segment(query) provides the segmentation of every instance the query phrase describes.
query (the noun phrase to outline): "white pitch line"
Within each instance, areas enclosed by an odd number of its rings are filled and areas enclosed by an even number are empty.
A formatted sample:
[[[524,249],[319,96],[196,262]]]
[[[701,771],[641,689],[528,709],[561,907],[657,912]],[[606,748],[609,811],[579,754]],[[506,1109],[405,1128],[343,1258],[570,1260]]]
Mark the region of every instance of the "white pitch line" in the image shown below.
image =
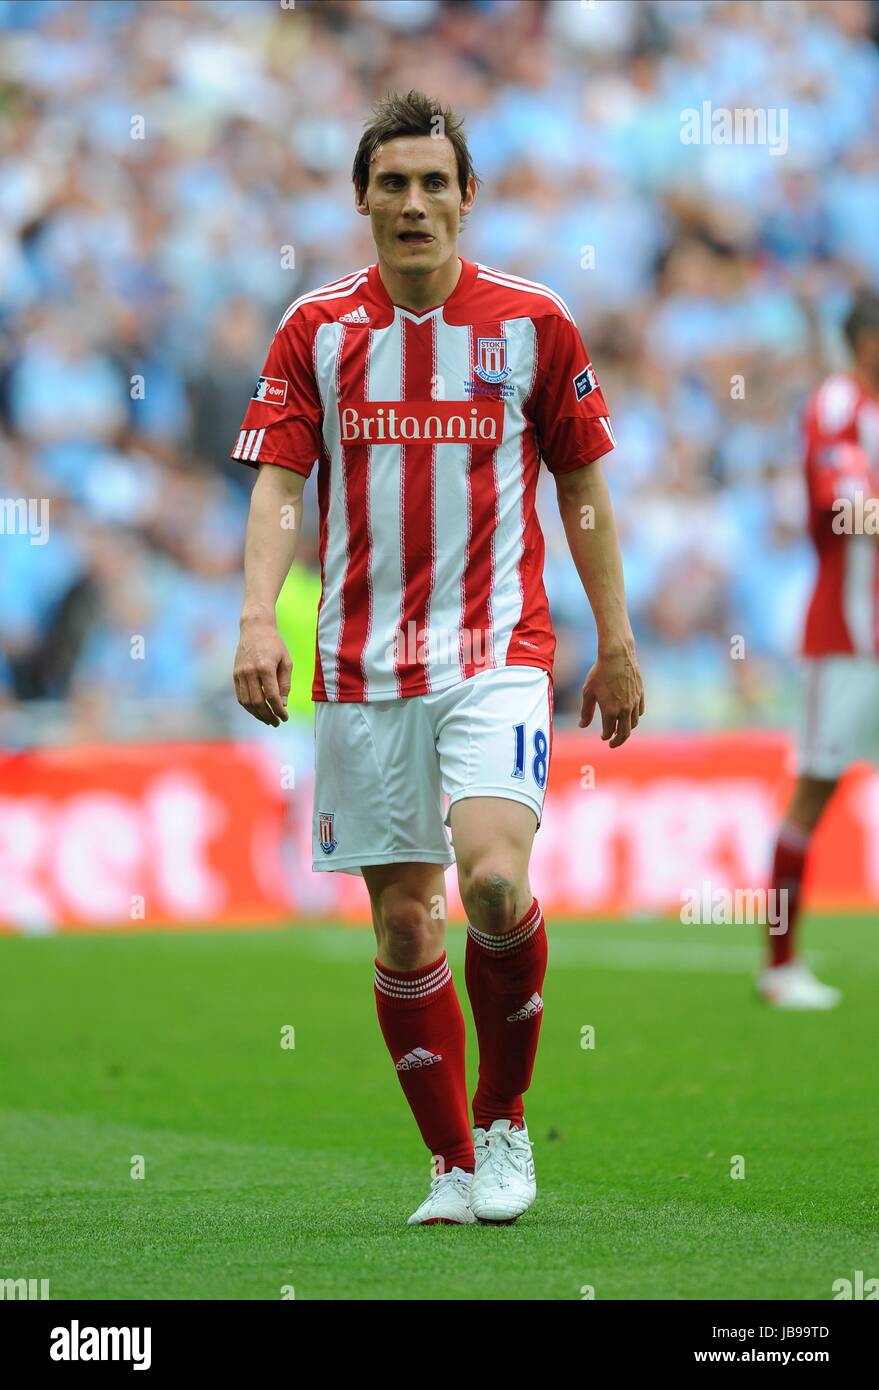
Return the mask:
[[[752,973],[759,967],[762,956],[762,947],[757,941],[752,945],[731,945],[664,942],[625,941],[549,940],[549,969],[590,966],[621,971],[663,971],[673,973],[718,973],[743,974]],[[821,960],[820,954],[809,951],[809,959],[817,963]]]
[[[587,935],[576,939],[555,937],[549,930],[549,969],[592,967],[615,971],[639,971],[683,973],[754,974],[762,959],[762,945],[756,938],[752,944],[721,944],[661,941],[589,939]],[[360,959],[370,964],[374,954],[373,934],[342,928],[326,928],[310,934],[310,945],[321,955],[339,959]],[[450,954],[454,965],[457,955],[463,956],[463,943],[453,928],[450,941]],[[821,953],[809,950],[809,961],[818,965],[822,959]]]

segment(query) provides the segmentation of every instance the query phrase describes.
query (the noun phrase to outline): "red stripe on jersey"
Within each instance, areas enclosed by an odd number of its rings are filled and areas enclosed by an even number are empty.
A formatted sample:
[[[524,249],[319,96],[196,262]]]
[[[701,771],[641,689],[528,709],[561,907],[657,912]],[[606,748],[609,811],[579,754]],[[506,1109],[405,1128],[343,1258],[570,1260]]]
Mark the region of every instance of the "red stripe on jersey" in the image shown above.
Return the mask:
[[[496,666],[490,603],[494,580],[495,534],[498,522],[498,483],[496,469],[496,447],[490,444],[472,444],[468,451],[467,467],[468,513],[469,517],[466,561],[461,583],[461,601],[462,625],[460,652],[463,673],[465,680],[481,670]],[[500,321],[479,323],[478,337],[502,338],[503,329]],[[477,364],[477,344],[472,326],[468,337],[471,364]]]
[[[819,567],[811,600],[807,610],[803,642],[803,655],[852,654],[856,651],[845,612],[845,577],[847,553],[845,544],[835,535],[831,536],[830,519],[825,519],[824,524],[816,527],[818,533]]]
[[[434,540],[435,504],[434,487],[435,445],[426,441],[401,445],[401,574],[402,596],[400,619],[402,651],[398,650],[395,666],[401,697],[429,693],[431,688],[423,639],[427,634],[429,605],[435,579],[436,559]],[[433,398],[436,367],[436,321],[432,319],[419,324],[405,317],[402,321],[402,368],[401,399],[428,401]]]
[[[336,656],[337,699],[361,702],[366,700],[366,681],[363,669],[363,652],[371,621],[369,578],[370,543],[368,520],[368,481],[370,462],[370,450],[367,444],[345,444],[341,449],[344,484],[348,558],[342,587],[340,635]],[[346,332],[343,328],[337,363],[338,396],[341,403],[363,402],[365,398],[371,332]]]

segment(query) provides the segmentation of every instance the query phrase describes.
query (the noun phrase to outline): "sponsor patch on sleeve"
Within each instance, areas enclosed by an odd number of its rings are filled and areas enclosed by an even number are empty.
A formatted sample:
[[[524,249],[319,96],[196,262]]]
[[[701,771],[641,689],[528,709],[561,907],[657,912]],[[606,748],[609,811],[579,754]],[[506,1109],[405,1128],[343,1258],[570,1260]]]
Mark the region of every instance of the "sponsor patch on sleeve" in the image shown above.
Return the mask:
[[[573,379],[573,383],[575,390],[577,400],[579,401],[592,392],[597,386],[597,380],[593,369],[590,364],[585,369]]]
[[[259,402],[281,406],[286,404],[287,398],[288,382],[283,379],[277,379],[260,375],[251,399]]]

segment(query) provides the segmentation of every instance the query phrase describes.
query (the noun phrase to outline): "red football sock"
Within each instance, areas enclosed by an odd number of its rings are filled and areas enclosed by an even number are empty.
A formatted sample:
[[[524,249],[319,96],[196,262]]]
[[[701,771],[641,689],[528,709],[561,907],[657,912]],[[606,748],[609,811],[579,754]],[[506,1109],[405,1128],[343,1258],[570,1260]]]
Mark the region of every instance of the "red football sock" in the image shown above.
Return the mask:
[[[527,912],[510,931],[499,936],[481,932],[468,923],[465,975],[479,1042],[479,1083],[473,1099],[474,1124],[487,1129],[495,1119],[508,1119],[521,1126],[524,1122],[523,1095],[531,1083],[544,1004],[540,996],[547,966],[547,942],[541,909],[536,898]]]
[[[396,1068],[405,1095],[433,1160],[437,1175],[456,1166],[471,1172],[475,1166],[473,1142],[467,1107],[464,1021],[445,952],[436,962],[412,971],[396,971],[375,961],[375,996],[380,1027]]]
[[[794,957],[795,929],[799,913],[799,901],[802,880],[812,832],[805,827],[786,822],[780,826],[773,862],[771,887],[779,892],[786,891],[787,931],[782,934],[768,934],[770,966],[781,966],[789,963]]]

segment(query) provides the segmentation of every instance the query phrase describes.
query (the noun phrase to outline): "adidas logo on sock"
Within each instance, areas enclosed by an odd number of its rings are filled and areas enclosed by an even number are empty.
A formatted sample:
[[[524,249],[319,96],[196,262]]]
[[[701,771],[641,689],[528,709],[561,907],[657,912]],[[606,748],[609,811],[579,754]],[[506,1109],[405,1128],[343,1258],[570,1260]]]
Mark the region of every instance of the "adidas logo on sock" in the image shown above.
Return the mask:
[[[520,1021],[535,1017],[544,1009],[543,1001],[539,994],[535,992],[518,1011],[506,1017],[508,1022]]]
[[[362,304],[355,310],[340,316],[340,322],[354,324],[366,324],[370,322],[369,316]]]
[[[404,1055],[396,1064],[396,1070],[402,1071],[429,1066],[442,1061],[442,1054],[435,1054],[423,1048],[418,1047]]]

